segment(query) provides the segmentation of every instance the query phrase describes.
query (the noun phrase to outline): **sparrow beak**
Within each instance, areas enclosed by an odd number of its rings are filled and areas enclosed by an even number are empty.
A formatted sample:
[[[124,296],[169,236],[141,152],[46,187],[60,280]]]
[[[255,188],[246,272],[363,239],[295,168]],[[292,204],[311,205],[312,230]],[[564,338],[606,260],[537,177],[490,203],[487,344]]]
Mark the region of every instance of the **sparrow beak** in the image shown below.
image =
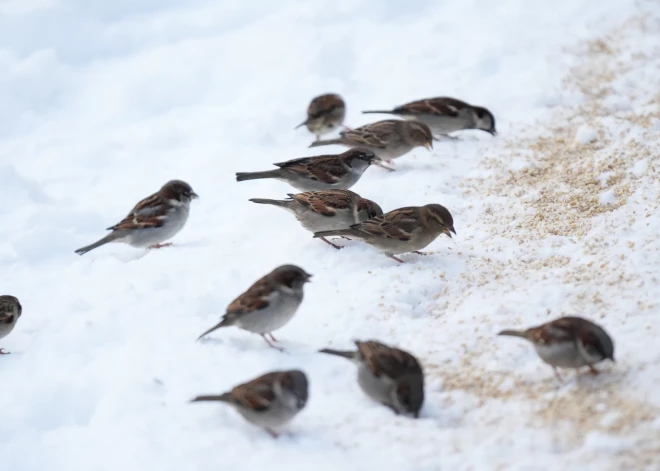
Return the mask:
[[[190,195],[191,199],[194,199],[199,198],[198,194],[194,193],[196,192],[191,192]]]
[[[305,282],[311,282],[311,278],[313,275],[307,273],[306,275]]]
[[[432,142],[428,142],[424,144],[424,147],[429,151],[431,151],[433,149],[433,145]]]
[[[497,135],[497,131],[495,129],[491,129],[487,131],[492,135],[495,136]]]
[[[452,238],[451,232],[452,234],[452,231],[455,235],[456,233],[453,227],[449,228],[445,228],[443,232],[447,235],[448,235],[448,237]]]

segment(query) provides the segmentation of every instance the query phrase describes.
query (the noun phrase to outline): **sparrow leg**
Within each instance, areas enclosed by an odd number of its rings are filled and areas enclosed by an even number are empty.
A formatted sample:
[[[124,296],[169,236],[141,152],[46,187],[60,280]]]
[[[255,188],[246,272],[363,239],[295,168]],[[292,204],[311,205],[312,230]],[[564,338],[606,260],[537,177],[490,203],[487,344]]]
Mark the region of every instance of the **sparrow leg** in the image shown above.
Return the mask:
[[[265,429],[271,437],[275,439],[278,438],[279,434],[271,429],[269,428],[265,428]]]
[[[404,263],[406,262],[402,260],[394,255],[390,254],[386,254],[388,257],[393,259],[400,263]]]
[[[429,254],[424,252],[418,251],[417,251],[412,252],[419,255],[423,255],[425,256]]]
[[[349,240],[353,240],[349,238],[344,236],[339,236],[343,239]]]
[[[166,247],[171,246],[174,244],[170,242],[167,243],[161,244],[156,244],[149,247],[149,249],[157,249]]]
[[[282,352],[284,351],[284,349],[273,344],[264,334],[260,334],[268,344],[271,347]]]
[[[269,333],[267,334],[273,342],[277,342],[277,339],[271,334],[273,333]]]
[[[329,241],[324,237],[321,237],[320,239],[328,244],[332,246],[336,249],[339,249],[337,250],[344,248],[341,246],[339,246]]]
[[[382,402],[384,403],[380,403],[395,413],[395,415],[399,415],[399,411],[393,406],[389,404]]]
[[[0,348],[0,355],[7,355],[11,353],[6,351],[2,348]]]
[[[557,367],[553,367],[553,371],[555,375],[558,380],[563,381],[563,378],[559,372],[558,368]]]
[[[376,160],[372,161],[375,165],[385,169],[391,172],[396,170],[396,169],[389,167],[383,164]],[[387,162],[391,164],[391,161],[385,161]]]

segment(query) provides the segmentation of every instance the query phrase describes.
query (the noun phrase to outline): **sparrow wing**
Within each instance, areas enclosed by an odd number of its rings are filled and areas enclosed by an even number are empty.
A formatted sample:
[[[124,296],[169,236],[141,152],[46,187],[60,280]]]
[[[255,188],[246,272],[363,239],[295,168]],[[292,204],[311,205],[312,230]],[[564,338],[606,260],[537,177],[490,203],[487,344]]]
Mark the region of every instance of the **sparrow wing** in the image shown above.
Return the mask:
[[[252,285],[249,289],[234,300],[227,308],[227,315],[238,315],[252,312],[266,308],[269,304],[271,299],[275,292],[267,280],[267,276],[264,276]]]
[[[296,194],[287,195],[303,206],[318,214],[330,217],[335,216],[339,210],[349,210],[353,208],[358,197],[356,194],[348,190],[328,190],[324,191],[313,191]]]
[[[385,149],[391,142],[392,137],[398,135],[396,127],[400,120],[384,120],[350,130],[342,131],[341,136],[352,145],[357,146],[365,146],[380,149]]]
[[[250,410],[261,411],[268,409],[275,399],[275,383],[279,380],[280,374],[279,372],[265,374],[246,383],[236,386],[230,393],[235,404]]]
[[[402,350],[388,346],[376,341],[369,341],[365,342],[355,342],[368,368],[377,376],[386,376],[393,379],[412,374],[422,374],[422,369],[415,357],[408,353]]]
[[[414,232],[419,229],[420,224],[419,211],[417,207],[406,207],[391,211],[383,215],[368,219],[361,223],[353,225],[350,227],[372,236],[406,241],[410,240]]]
[[[334,155],[328,155],[309,158],[296,159],[292,161],[274,164],[290,172],[311,180],[330,184],[338,182],[347,175],[347,169],[340,159]]]
[[[106,229],[109,230],[129,230],[147,228],[155,228],[163,226],[165,219],[170,208],[162,199],[159,193],[157,192],[140,201],[136,205],[123,220],[113,226]]]
[[[333,113],[336,110],[344,107],[345,106],[342,100],[337,95],[325,95],[312,100],[307,110],[308,120],[314,120]]]

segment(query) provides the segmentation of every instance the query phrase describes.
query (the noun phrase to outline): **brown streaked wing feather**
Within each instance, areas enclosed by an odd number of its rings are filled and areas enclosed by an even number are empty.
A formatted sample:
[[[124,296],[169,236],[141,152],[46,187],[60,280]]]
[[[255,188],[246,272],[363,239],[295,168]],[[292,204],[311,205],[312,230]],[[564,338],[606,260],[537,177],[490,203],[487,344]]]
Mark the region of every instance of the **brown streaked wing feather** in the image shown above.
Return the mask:
[[[164,223],[164,219],[167,213],[168,207],[162,203],[159,192],[157,192],[140,201],[129,213],[123,220],[107,229],[108,230],[116,230],[142,228],[152,228],[161,227]]]
[[[392,134],[398,121],[394,120],[386,120],[357,128],[353,130],[347,130],[342,132],[341,135],[355,145],[366,145],[375,148],[379,148],[383,149],[387,147],[388,143],[385,137]]]
[[[279,379],[280,373],[268,373],[246,383],[239,385],[232,389],[231,394],[236,403],[252,410],[264,410],[268,408],[275,398],[273,387],[273,383]]]
[[[415,358],[410,354],[402,350],[390,347],[375,341],[370,341],[366,342],[356,342],[358,348],[370,370],[377,376],[385,375],[395,379],[407,374],[417,373],[421,373],[421,367]]]
[[[307,111],[308,119],[317,119],[325,115],[332,113],[335,109],[343,107],[344,105],[335,95],[325,95],[312,100]]]
[[[458,116],[458,111],[469,106],[467,103],[452,98],[442,97],[438,98],[420,100],[403,105],[395,109],[395,111],[402,112],[408,111],[415,114],[428,114],[442,116]]]
[[[372,218],[358,224],[351,226],[351,228],[356,229],[369,234],[404,241],[410,240],[412,233],[419,227],[420,223],[418,212],[418,208],[412,207],[398,209],[377,217]]]
[[[333,183],[337,182],[346,175],[346,169],[343,165],[340,159],[335,156],[329,156],[322,159],[318,157],[311,161],[306,162],[286,167],[287,170],[313,180],[328,183]]]
[[[311,209],[315,213],[330,217],[335,216],[338,210],[350,209],[354,203],[356,194],[347,190],[329,190],[325,191],[314,191],[302,193],[296,195],[290,194],[290,196],[300,204]]]
[[[12,312],[0,312],[0,324],[10,324],[14,319],[14,313]]]
[[[234,300],[227,308],[226,313],[237,314],[249,312],[266,308],[269,304],[267,298],[272,293],[272,289],[267,280],[267,275],[266,275],[253,284],[249,289]]]

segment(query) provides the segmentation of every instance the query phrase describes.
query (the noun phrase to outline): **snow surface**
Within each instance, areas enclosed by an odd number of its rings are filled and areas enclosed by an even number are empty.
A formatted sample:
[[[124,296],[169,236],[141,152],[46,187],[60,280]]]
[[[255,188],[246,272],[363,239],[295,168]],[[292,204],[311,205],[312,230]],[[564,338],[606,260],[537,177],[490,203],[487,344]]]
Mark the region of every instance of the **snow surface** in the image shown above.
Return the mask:
[[[3,292],[20,298],[25,313],[15,331],[1,342],[13,355],[0,357],[0,467],[1,471],[286,469],[345,470],[511,470],[659,469],[660,347],[658,267],[660,263],[658,156],[660,7],[652,1],[409,0],[223,1],[193,0],[3,0],[0,4],[0,256]],[[294,130],[313,95],[337,91],[347,100],[350,127],[371,121],[359,110],[393,106],[422,97],[448,95],[489,107],[497,117],[498,138],[473,131],[397,160],[395,173],[372,167],[353,189],[387,209],[436,202],[452,210],[458,237],[435,240],[427,257],[407,254],[403,266],[354,241],[339,252],[312,238],[286,212],[249,203],[250,197],[282,197],[292,189],[276,181],[235,183],[234,172],[268,169],[271,163],[308,155],[312,137],[303,129]],[[349,347],[352,340],[372,338],[402,347],[421,358],[427,375],[426,403],[419,421],[397,417],[359,392],[353,364],[315,353],[320,347]],[[259,277],[282,263],[296,263],[315,276],[296,318],[277,334],[288,352],[270,350],[260,337],[230,328],[201,343],[193,339],[220,318],[226,305]],[[523,341],[494,336],[500,328],[532,326],[567,313],[594,319],[612,333],[618,363],[605,365],[595,379],[567,372],[559,383]],[[139,200],[173,177],[188,181],[199,194],[188,223],[171,248],[148,253],[113,244],[78,258],[72,251],[98,238]],[[227,406],[187,403],[196,394],[220,392],[266,371],[295,367],[307,371],[311,382],[310,402],[278,441],[249,424]],[[583,156],[594,161],[592,183],[570,186],[582,173],[570,169]],[[557,152],[555,167],[538,158],[564,142],[578,157]],[[594,142],[574,136],[582,123],[603,137]],[[569,127],[562,140],[554,140],[558,123]],[[608,113],[587,117],[593,102]],[[605,74],[600,64],[629,64]],[[610,162],[624,162],[600,181]],[[549,190],[570,196],[548,198]]]

